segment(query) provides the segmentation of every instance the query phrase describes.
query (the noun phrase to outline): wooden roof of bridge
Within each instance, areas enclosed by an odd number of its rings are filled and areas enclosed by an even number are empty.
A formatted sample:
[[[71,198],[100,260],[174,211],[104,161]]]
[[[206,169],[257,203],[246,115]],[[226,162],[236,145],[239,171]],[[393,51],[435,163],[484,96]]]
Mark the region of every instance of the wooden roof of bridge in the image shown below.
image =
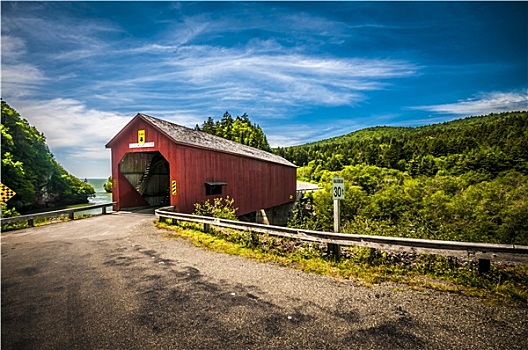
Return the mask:
[[[208,149],[224,153],[232,154],[293,167],[297,167],[287,160],[279,156],[269,152],[245,145],[229,140],[201,131],[196,130],[153,117],[139,113],[105,146],[110,149],[112,144],[138,117],[157,129],[177,144],[182,144],[200,148]]]

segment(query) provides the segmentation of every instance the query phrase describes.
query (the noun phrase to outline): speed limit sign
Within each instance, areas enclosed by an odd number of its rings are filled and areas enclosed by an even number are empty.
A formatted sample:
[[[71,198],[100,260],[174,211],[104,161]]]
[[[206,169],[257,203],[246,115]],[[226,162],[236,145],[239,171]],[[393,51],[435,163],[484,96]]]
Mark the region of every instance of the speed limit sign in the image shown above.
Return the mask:
[[[333,200],[341,200],[345,198],[345,190],[344,179],[340,177],[334,177],[332,180],[332,190]]]

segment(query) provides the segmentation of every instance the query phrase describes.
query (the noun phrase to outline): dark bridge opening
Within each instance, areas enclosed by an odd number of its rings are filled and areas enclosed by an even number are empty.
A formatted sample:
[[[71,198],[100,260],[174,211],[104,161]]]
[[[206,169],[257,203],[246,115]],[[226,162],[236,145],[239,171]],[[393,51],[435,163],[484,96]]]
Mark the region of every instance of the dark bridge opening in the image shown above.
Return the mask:
[[[160,152],[139,152],[137,153],[128,153],[124,156],[119,165],[119,170],[138,193],[150,206],[157,206],[169,204],[170,199],[169,194],[169,162],[162,156]]]

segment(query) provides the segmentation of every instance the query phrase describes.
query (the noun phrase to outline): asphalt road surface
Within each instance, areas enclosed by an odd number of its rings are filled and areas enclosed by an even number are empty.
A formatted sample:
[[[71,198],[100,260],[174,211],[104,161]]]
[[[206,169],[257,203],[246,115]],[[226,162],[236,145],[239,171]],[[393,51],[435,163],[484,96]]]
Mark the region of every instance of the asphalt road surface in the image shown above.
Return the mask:
[[[443,292],[411,290],[404,286],[389,284],[366,287],[353,282],[304,273],[296,270],[206,251],[195,247],[183,240],[171,238],[154,227],[152,213],[119,213],[11,232],[2,233],[1,272],[1,341],[2,349],[304,349],[526,349],[528,342],[528,309],[487,305],[476,299]]]

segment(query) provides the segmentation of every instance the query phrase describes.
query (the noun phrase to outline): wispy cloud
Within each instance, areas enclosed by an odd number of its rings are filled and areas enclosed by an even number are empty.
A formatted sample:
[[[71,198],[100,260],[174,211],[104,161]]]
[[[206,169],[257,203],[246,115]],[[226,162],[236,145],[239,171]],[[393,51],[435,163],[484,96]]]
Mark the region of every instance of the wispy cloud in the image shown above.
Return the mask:
[[[481,93],[475,96],[465,100],[461,100],[454,103],[412,107],[411,109],[428,111],[438,113],[454,115],[463,115],[465,116],[494,113],[508,111],[528,110],[528,90],[520,90],[522,91],[508,92],[491,92]]]
[[[321,57],[304,54],[288,54],[272,52],[266,52],[252,44],[251,50],[246,47],[231,49],[201,45],[189,45],[168,50],[168,47],[155,47],[157,56],[151,59],[143,57],[129,57],[129,64],[126,71],[119,74],[119,67],[115,78],[95,82],[92,87],[94,92],[119,90],[121,96],[131,100],[144,102],[161,99],[168,106],[178,106],[185,109],[198,108],[197,113],[202,113],[224,106],[235,109],[244,109],[248,106],[273,113],[268,117],[283,111],[283,107],[297,108],[301,110],[314,105],[337,106],[342,105],[353,105],[366,99],[364,92],[383,89],[394,79],[414,75],[419,68],[411,63],[397,60]]]
[[[80,101],[90,108],[130,110],[134,108],[138,111],[155,110],[164,115],[180,115],[180,110],[191,116],[203,118],[222,109],[252,111],[265,119],[307,110],[314,106],[352,106],[367,99],[366,92],[385,88],[395,79],[415,75],[420,68],[412,63],[401,60],[322,56],[313,52],[308,37],[345,37],[347,25],[310,14],[277,11],[274,25],[269,27],[269,20],[251,10],[247,13],[241,10],[249,19],[242,22],[233,22],[232,12],[227,16],[202,13],[170,20],[154,38],[133,38],[113,22],[91,19],[82,19],[80,25],[72,25],[73,18],[65,17],[63,21],[52,20],[27,13],[8,19],[6,25],[8,30],[22,32],[30,39],[57,48],[52,51],[41,51],[39,59],[48,70],[43,71],[33,63],[20,62],[18,66],[5,66],[5,97],[16,96],[15,92],[43,80],[47,76],[65,83],[54,87],[56,94]],[[232,32],[249,31],[253,28],[265,33],[264,39],[249,37],[245,43],[229,47],[207,44],[211,39]],[[9,44],[12,52],[24,50],[25,43],[13,39]],[[277,33],[286,31],[298,40],[294,46]],[[98,108],[92,101],[98,101]]]
[[[32,13],[21,13],[14,16],[2,16],[3,31],[23,33],[29,38],[38,40],[44,43],[53,44],[60,46],[70,45],[81,46],[86,44],[90,45],[101,41],[106,34],[113,34],[123,32],[119,27],[111,22],[92,19],[74,18],[76,17],[57,15],[56,13],[50,17],[39,16],[39,11]]]
[[[39,86],[47,80],[45,75],[39,68],[32,64],[28,63],[23,63],[22,59],[27,52],[26,42],[18,37],[10,35],[2,35],[1,39],[2,43],[2,51],[1,55],[2,59],[1,75],[3,94],[8,90],[8,95],[20,97],[35,91]]]
[[[2,53],[2,61],[11,61],[19,58],[26,53],[26,46],[25,41],[17,37],[8,35],[1,35]]]
[[[33,65],[29,64],[11,64],[6,62],[2,64],[2,83],[4,92],[7,90],[10,96],[19,96],[29,94],[28,90],[34,90],[47,79],[41,70]]]

